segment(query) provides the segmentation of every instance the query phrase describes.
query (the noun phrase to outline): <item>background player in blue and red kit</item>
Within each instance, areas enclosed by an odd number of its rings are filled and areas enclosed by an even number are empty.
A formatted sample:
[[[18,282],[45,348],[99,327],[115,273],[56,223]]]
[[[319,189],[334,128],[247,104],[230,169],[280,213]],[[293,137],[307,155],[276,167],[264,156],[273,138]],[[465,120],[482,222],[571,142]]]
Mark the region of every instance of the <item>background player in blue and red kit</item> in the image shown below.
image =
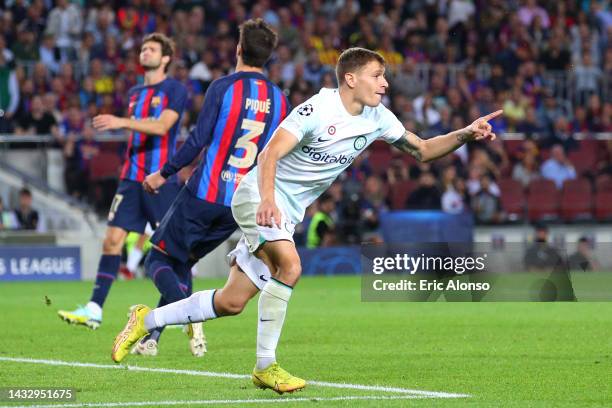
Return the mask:
[[[204,147],[209,146],[201,163],[181,191],[151,239],[154,246],[145,263],[145,268],[166,300],[187,298],[179,285],[189,274],[192,265],[228,238],[237,228],[230,207],[234,192],[242,177],[255,165],[257,157],[289,110],[287,99],[280,89],[262,74],[263,66],[270,56],[277,42],[276,33],[261,19],[246,21],[240,28],[240,38],[238,43],[236,72],[213,82],[207,91],[203,108],[198,118],[196,128],[178,152],[161,170],[148,176],[144,182],[145,189],[152,192],[161,191],[166,180],[182,168],[193,161]],[[149,343],[155,340],[154,332],[140,340],[136,347],[155,347]]]
[[[95,130],[102,131],[118,129],[127,129],[131,131],[125,164],[122,169],[120,182],[109,212],[108,223],[94,288],[90,301],[84,306],[72,311],[59,310],[58,314],[61,318],[71,323],[81,324],[93,329],[97,328],[101,322],[103,305],[119,269],[121,251],[127,234],[132,231],[142,233],[148,221],[154,228],[161,220],[180,188],[175,178],[161,189],[159,195],[153,196],[144,192],[142,183],[146,176],[160,169],[175,154],[175,146],[181,117],[186,104],[187,90],[179,81],[167,77],[167,71],[174,52],[174,42],[161,33],[152,33],[143,38],[140,54],[140,63],[145,70],[144,84],[130,89],[128,118],[122,118],[111,115],[99,115],[92,120]]]

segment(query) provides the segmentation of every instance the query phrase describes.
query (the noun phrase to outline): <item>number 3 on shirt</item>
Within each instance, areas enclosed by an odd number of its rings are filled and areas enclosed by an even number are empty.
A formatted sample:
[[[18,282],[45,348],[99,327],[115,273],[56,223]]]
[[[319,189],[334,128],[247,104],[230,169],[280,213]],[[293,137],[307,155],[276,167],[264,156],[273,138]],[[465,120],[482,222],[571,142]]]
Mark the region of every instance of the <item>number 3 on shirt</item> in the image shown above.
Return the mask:
[[[235,168],[249,168],[254,162],[258,153],[258,146],[255,142],[251,141],[262,134],[265,128],[266,124],[265,122],[247,119],[243,119],[241,128],[249,131],[236,141],[236,148],[241,148],[245,150],[244,157],[241,158],[237,157],[233,154],[229,157],[228,163]]]

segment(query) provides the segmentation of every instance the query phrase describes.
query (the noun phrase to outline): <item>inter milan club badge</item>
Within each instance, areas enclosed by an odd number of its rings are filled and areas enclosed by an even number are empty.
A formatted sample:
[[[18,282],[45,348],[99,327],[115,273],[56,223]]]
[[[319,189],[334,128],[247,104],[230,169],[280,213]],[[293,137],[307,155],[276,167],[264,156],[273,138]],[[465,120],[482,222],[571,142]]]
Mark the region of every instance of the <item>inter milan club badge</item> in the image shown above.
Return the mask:
[[[354,143],[354,147],[356,150],[360,150],[364,148],[366,144],[367,140],[366,137],[362,136],[360,136],[356,138]]]
[[[328,134],[330,135],[334,135],[336,133],[336,129],[333,125],[328,128]]]

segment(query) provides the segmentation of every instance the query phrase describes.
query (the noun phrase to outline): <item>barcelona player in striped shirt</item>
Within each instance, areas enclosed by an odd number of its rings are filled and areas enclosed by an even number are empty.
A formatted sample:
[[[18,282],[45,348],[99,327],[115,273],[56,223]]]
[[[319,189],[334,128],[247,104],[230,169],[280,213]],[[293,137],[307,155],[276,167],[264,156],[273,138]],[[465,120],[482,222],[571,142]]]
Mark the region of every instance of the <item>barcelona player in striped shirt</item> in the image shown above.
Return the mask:
[[[174,157],[165,164],[160,171],[147,176],[144,183],[145,189],[160,193],[171,177],[194,160],[203,149],[207,148],[201,162],[166,214],[151,240],[154,245],[145,263],[147,274],[152,278],[164,299],[186,298],[181,289],[181,283],[191,278],[190,268],[201,258],[227,239],[237,228],[230,207],[234,192],[243,176],[255,166],[257,157],[289,110],[287,99],[280,89],[262,74],[263,67],[276,45],[277,35],[262,19],[246,21],[240,28],[240,37],[236,52],[237,62],[235,73],[218,79],[209,86],[195,129]],[[135,350],[156,349],[156,330],[136,344]]]
[[[90,301],[84,306],[72,311],[59,310],[59,316],[70,323],[79,324],[95,329],[100,325],[102,318],[102,308],[109,292],[110,288],[118,273],[122,248],[127,234],[132,231],[142,233],[148,221],[154,228],[159,223],[180,189],[178,182],[174,179],[162,188],[159,195],[153,196],[144,192],[142,184],[146,176],[159,170],[174,155],[180,120],[186,104],[187,90],[180,82],[167,76],[167,71],[174,52],[174,45],[172,40],[160,33],[151,33],[143,39],[140,52],[140,64],[145,69],[144,84],[130,89],[129,98],[128,117],[123,118],[110,115],[98,115],[93,120],[93,127],[99,131],[126,129],[130,131],[129,143],[125,163],[121,171],[120,182],[109,212],[108,223],[94,288]]]
[[[181,283],[191,279],[190,269],[196,262],[223,242],[237,229],[230,207],[233,195],[241,179],[255,166],[257,156],[288,112],[288,102],[280,88],[274,84],[262,73],[264,65],[269,58],[277,42],[277,35],[262,19],[246,21],[240,28],[240,35],[237,51],[237,64],[235,73],[218,79],[209,86],[196,126],[190,136],[174,156],[160,170],[146,177],[144,184],[146,190],[161,193],[168,180],[182,168],[191,163],[206,146],[203,159],[175,200],[151,239],[154,246],[145,262],[146,271],[160,291],[163,298],[169,301],[189,297],[181,289]],[[154,331],[135,345],[135,350],[150,350],[157,348],[158,331]]]

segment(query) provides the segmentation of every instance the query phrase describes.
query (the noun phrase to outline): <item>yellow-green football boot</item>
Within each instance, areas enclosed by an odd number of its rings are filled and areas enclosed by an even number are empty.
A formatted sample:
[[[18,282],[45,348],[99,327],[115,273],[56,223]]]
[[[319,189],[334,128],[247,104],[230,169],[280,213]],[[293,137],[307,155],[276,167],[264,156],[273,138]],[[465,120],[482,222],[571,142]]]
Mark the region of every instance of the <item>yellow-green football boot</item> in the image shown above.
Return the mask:
[[[135,305],[130,308],[130,314],[129,319],[125,327],[117,336],[114,341],[111,356],[113,360],[117,363],[121,362],[130,352],[131,349],[134,344],[148,333],[145,327],[144,318],[151,310],[148,306],[142,305]]]
[[[291,393],[303,389],[306,385],[306,381],[292,375],[280,367],[277,363],[274,363],[262,371],[255,368],[252,374],[252,380],[254,385],[262,389],[271,389],[279,394],[282,394],[286,392]]]

